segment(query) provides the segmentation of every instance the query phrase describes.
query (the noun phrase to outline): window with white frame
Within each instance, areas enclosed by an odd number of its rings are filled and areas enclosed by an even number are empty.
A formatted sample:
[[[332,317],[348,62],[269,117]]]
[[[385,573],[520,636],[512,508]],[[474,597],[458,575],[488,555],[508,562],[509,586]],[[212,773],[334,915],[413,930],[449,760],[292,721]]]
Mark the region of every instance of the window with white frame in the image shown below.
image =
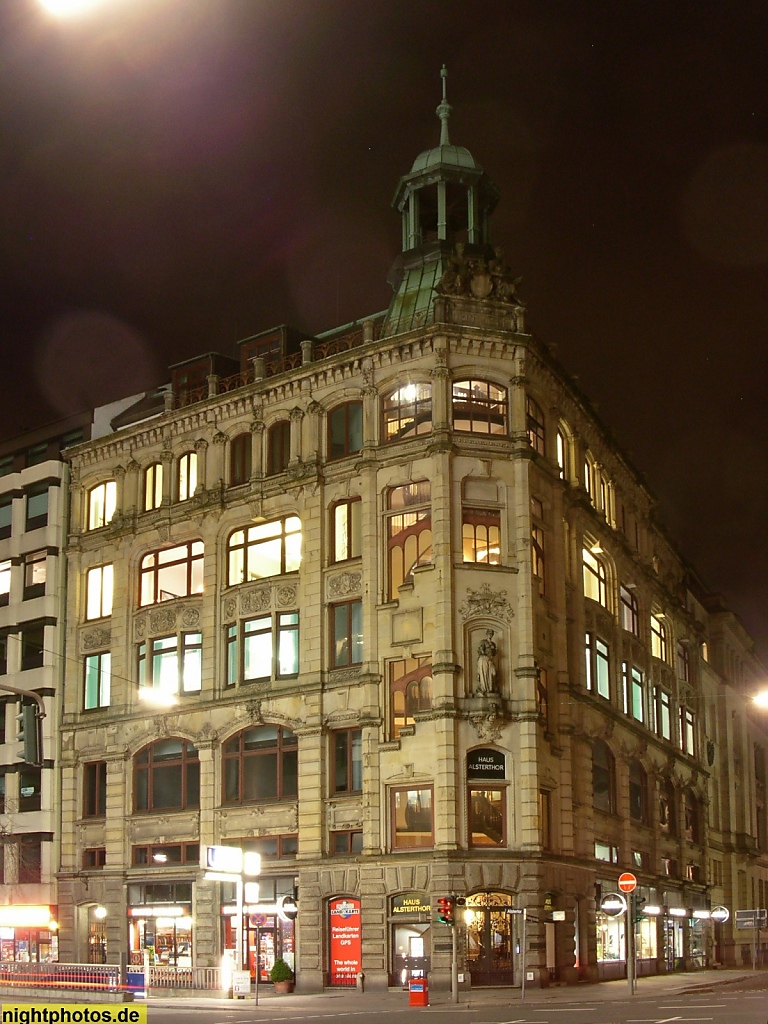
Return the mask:
[[[586,632],[585,637],[586,683],[588,690],[597,694],[606,699],[610,699],[610,656],[608,644],[592,632]]]
[[[145,641],[138,646],[138,678],[140,691],[150,690],[169,695],[200,692],[202,684],[202,634],[198,632],[186,632],[181,634],[155,638]]]
[[[624,661],[622,664],[623,708],[626,715],[641,723],[645,722],[645,690],[644,675],[639,668]]]
[[[299,611],[287,611],[242,620],[227,627],[227,685],[232,686],[239,683],[297,676],[299,669]]]
[[[111,684],[111,654],[107,650],[87,655],[84,660],[84,709],[88,710],[106,707],[110,706]]]
[[[695,754],[695,713],[691,707],[682,705],[679,710],[680,734],[680,745],[682,750],[686,753],[692,756]]]
[[[282,518],[237,530],[230,535],[228,542],[228,586],[236,585],[246,582],[299,571],[301,561],[301,522],[299,517],[291,515]]]
[[[607,576],[605,564],[602,559],[597,556],[595,549],[584,546],[582,554],[583,560],[583,583],[585,597],[595,601],[607,608]]]
[[[87,515],[88,513],[87,526],[88,530],[98,529],[108,524],[113,518],[116,508],[117,486],[115,480],[108,480],[88,490]]]
[[[9,604],[11,584],[11,573],[12,563],[10,559],[0,561],[0,605]]]
[[[106,564],[88,569],[86,576],[86,619],[91,620],[106,617],[112,614],[113,598],[113,564]]]
[[[654,725],[656,734],[662,738],[671,741],[671,694],[662,687],[657,685],[653,690],[654,716],[655,720]]]
[[[196,493],[198,482],[198,458],[196,452],[192,451],[183,454],[179,457],[177,467],[177,501],[183,501],[190,499]]]

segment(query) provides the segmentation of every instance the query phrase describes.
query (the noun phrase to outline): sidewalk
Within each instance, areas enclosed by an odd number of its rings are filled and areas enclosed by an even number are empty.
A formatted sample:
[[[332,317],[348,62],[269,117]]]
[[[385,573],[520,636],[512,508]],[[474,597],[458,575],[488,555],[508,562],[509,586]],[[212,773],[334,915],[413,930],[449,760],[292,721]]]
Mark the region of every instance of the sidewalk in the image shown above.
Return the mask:
[[[680,995],[703,993],[719,988],[753,981],[755,986],[768,985],[768,971],[740,970],[701,971],[639,978],[635,997],[630,996],[627,979],[599,983],[552,987],[544,989],[527,987],[524,1002],[532,1004],[555,1003],[590,1003],[655,997],[661,994]],[[259,988],[259,1006],[268,1003],[270,1010],[305,1011],[310,1008],[324,1009],[329,1013],[342,1010],[353,1013],[374,1010],[406,1009],[409,1005],[408,993],[401,990],[376,991],[363,993],[352,990],[332,989],[314,993],[295,993],[277,996],[268,985]],[[485,1006],[508,1006],[522,1001],[520,988],[495,987],[475,989],[460,993],[459,1006],[466,1008]],[[175,1008],[215,1008],[256,1005],[253,993],[249,998],[236,1000],[219,998],[151,996],[147,1001],[148,1006]],[[430,992],[430,1006],[445,1007],[451,1005],[450,993],[444,989]]]

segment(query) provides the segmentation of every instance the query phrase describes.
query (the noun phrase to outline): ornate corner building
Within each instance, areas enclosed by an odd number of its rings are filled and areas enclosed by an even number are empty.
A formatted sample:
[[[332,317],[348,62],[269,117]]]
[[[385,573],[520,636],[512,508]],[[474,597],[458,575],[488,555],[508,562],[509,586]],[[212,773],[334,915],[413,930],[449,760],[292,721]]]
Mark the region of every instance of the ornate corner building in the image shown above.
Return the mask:
[[[262,853],[261,897],[244,918],[250,970],[265,976],[276,954],[288,959],[304,989],[346,984],[361,969],[370,985],[400,984],[404,968],[428,964],[435,979],[448,978],[452,934],[435,916],[438,897],[465,897],[455,923],[461,968],[477,984],[520,984],[523,969],[534,983],[617,977],[624,971],[625,923],[599,909],[623,869],[634,871],[646,910],[636,924],[640,971],[652,973],[742,960],[742,941],[732,924],[709,920],[710,908],[766,905],[765,727],[747,703],[760,671],[750,639],[730,612],[713,603],[655,522],[653,498],[550,351],[527,332],[516,280],[489,230],[498,191],[467,150],[449,143],[446,99],[442,99],[440,145],[420,155],[395,192],[403,226],[403,249],[392,270],[394,296],[387,312],[314,338],[280,327],[240,342],[237,358],[209,354],[172,368],[172,385],[115,418],[112,433],[72,449],[64,677],[60,729],[61,852],[58,893],[61,959],[116,961],[120,953],[173,966],[215,966],[234,943],[234,894],[225,883],[202,880],[199,846],[230,843]],[[299,896],[295,924],[267,910],[281,894]],[[526,909],[528,949],[521,953],[521,909]]]

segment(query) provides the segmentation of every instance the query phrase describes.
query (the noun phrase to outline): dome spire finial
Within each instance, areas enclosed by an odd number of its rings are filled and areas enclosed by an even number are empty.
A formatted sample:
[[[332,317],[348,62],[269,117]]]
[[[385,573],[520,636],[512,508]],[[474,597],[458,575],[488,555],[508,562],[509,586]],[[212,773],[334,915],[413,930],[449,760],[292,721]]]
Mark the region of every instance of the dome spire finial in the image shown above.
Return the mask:
[[[440,146],[446,146],[450,144],[448,128],[448,121],[453,108],[447,103],[447,70],[446,65],[443,65],[441,71],[443,99],[436,109],[436,113],[441,122],[441,127]]]

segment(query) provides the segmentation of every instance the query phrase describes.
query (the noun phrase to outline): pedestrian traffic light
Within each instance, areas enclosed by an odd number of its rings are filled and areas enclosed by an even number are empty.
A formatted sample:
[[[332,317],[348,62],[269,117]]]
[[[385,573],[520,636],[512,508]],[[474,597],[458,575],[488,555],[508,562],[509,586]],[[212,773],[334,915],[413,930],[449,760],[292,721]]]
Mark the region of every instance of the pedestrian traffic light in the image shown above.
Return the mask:
[[[438,912],[437,916],[438,922],[448,925],[454,925],[454,907],[455,899],[452,895],[447,897],[440,897],[438,900]]]
[[[38,709],[36,704],[28,703],[21,703],[20,712],[16,715],[17,727],[16,738],[21,747],[16,754],[24,762],[38,766],[42,764],[42,739],[41,720],[38,716]]]
[[[648,900],[644,897],[635,896],[634,901],[634,912],[635,922],[639,923],[646,919],[645,908]]]

